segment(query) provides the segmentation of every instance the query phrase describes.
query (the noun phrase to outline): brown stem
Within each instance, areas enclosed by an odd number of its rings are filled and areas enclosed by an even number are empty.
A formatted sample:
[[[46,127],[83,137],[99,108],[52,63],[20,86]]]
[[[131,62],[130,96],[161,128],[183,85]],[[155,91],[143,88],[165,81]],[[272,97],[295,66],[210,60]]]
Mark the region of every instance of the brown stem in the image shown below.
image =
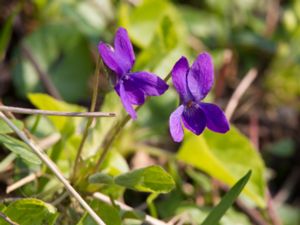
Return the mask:
[[[55,116],[74,117],[92,117],[90,118],[99,117],[113,117],[117,114],[110,112],[65,112],[59,111],[43,110],[33,109],[16,107],[0,105],[0,110],[6,112],[10,112],[23,114],[38,115]]]

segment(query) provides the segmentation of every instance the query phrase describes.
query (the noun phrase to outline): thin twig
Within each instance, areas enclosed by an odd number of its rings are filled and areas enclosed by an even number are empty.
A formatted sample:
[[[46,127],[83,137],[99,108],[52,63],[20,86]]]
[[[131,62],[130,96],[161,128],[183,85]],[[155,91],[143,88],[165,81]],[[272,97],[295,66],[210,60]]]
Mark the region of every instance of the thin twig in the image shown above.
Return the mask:
[[[29,175],[19,180],[6,188],[6,192],[7,194],[27,184],[31,182],[42,175],[41,171],[37,171],[39,172],[32,173]]]
[[[274,206],[272,197],[270,192],[268,188],[267,191],[267,209],[269,217],[273,225],[282,225],[282,224],[281,220],[277,214],[277,213]]]
[[[56,165],[52,160],[48,158],[48,156],[43,153],[42,152],[39,147],[34,144],[30,139],[28,139],[24,132],[23,132],[16,127],[1,111],[0,114],[0,118],[18,135],[20,139],[24,141],[33,151],[48,167],[63,184],[65,187],[69,192],[82,206],[91,216],[99,225],[105,225],[105,224],[101,219],[79,194],[70,184],[68,181],[62,174],[59,170]]]
[[[4,219],[5,221],[11,225],[19,225],[19,224],[11,220],[11,219],[1,212],[0,213],[0,217]]]
[[[76,179],[77,172],[83,149],[85,142],[88,136],[88,132],[91,125],[92,125],[93,119],[94,118],[89,118],[86,124],[81,141],[76,154],[74,166],[73,171],[71,178],[71,183],[73,179]],[[93,88],[92,100],[91,101],[90,112],[95,112],[97,100],[99,85],[99,76],[100,60],[98,56],[96,64],[95,72],[94,77],[95,75],[95,80]]]
[[[236,203],[237,207],[247,215],[249,219],[253,222],[254,225],[269,225],[269,224],[261,215],[261,213],[254,208],[250,208],[245,205],[239,200],[237,198]]]
[[[254,67],[253,69],[250,69],[243,79],[239,84],[229,101],[225,110],[225,114],[228,120],[230,120],[242,96],[248,88],[252,82],[253,82],[257,75],[257,71]]]
[[[115,113],[111,112],[64,112],[60,111],[42,110],[34,109],[22,108],[18,107],[6,106],[0,105],[0,110],[2,111],[6,111],[23,114],[39,115],[56,116],[75,117],[115,117],[116,115]]]
[[[61,100],[62,98],[60,94],[56,88],[51,80],[49,75],[44,71],[43,70],[38,63],[31,52],[26,46],[22,46],[22,53],[31,63],[35,69],[43,85],[48,93],[57,99]]]
[[[38,146],[43,150],[47,149],[54,145],[56,143],[61,139],[61,137],[60,133],[54,133],[46,137],[45,138],[38,141],[37,142]]]
[[[50,204],[54,206],[55,206],[59,204],[67,197],[68,197],[68,192],[65,192],[61,195]]]
[[[162,221],[148,215],[146,215],[145,218],[145,222],[149,223],[153,225],[167,225],[166,223]],[[109,197],[101,193],[97,192],[96,191],[93,195],[93,197],[106,203],[111,204],[113,204],[112,203]],[[121,202],[114,200],[114,204],[118,205],[122,210],[127,210],[125,211],[134,210],[133,208]]]

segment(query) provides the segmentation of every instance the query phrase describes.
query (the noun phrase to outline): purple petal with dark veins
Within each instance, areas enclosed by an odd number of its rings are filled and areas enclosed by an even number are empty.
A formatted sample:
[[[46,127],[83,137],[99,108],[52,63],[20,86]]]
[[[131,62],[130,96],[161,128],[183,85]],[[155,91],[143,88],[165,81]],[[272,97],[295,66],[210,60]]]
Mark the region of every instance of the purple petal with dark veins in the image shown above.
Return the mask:
[[[190,106],[185,106],[185,108],[182,115],[182,120],[186,128],[194,133],[194,134],[199,135],[202,133],[205,128],[206,124],[206,120],[204,112],[202,110],[198,104],[194,104]]]
[[[205,113],[207,126],[210,130],[221,133],[225,133],[230,129],[229,126],[228,119],[227,121],[226,117],[223,112],[217,105],[208,103],[200,103],[200,106],[204,113]]]
[[[123,28],[121,27],[117,30],[114,41],[115,53],[118,57],[120,61],[119,62],[125,72],[129,72],[133,66],[135,61],[135,57],[132,45],[129,38],[127,31]]]
[[[186,103],[190,100],[192,100],[192,97],[188,89],[187,84],[187,76],[189,69],[189,65],[187,60],[185,57],[181,57],[176,63],[171,71],[173,84],[179,95],[181,100],[185,103]]]
[[[121,99],[121,101],[125,109],[134,121],[137,117],[136,113],[129,99],[125,90],[124,85],[122,82],[119,82],[115,87],[116,92],[118,93]]]
[[[154,74],[147,72],[137,72],[133,73],[129,73],[129,80],[125,82],[129,82],[138,89],[142,91],[145,95],[150,96],[158,96],[163,94],[168,88],[168,86],[165,81],[160,78]]]
[[[204,53],[200,54],[195,61],[191,67],[187,76],[187,79],[188,87],[191,93],[194,97],[196,101],[199,101],[203,99],[208,93],[211,89],[214,81],[214,71],[212,59],[210,55],[208,53],[204,52]]]
[[[170,133],[172,137],[175,142],[181,142],[183,138],[184,134],[184,133],[181,122],[181,117],[185,106],[181,105],[170,115],[169,121],[169,125]]]

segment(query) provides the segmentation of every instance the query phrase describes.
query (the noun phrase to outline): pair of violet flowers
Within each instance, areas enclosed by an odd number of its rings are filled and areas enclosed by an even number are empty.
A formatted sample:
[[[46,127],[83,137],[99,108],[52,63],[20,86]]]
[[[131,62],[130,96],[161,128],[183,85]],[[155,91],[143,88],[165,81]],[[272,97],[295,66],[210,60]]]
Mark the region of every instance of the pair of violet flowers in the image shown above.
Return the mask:
[[[211,90],[214,79],[214,70],[211,56],[205,52],[198,56],[190,68],[186,57],[181,57],[176,63],[171,72],[173,84],[180,97],[180,105],[170,116],[169,122],[170,132],[174,141],[181,142],[184,135],[182,124],[189,130],[195,134],[200,135],[206,127],[214,132],[224,133],[229,130],[229,124],[222,110],[215,104],[201,102]],[[114,48],[111,46],[102,42],[99,42],[98,49],[102,59],[106,66],[116,74],[116,80],[114,83],[114,88],[120,98],[125,109],[134,120],[138,117],[132,105],[143,105],[147,96],[159,96],[166,92],[169,87],[166,82],[156,75],[145,71],[137,72],[130,72],[135,62],[135,57],[132,45],[127,32],[124,28],[119,28],[116,33],[114,41]]]

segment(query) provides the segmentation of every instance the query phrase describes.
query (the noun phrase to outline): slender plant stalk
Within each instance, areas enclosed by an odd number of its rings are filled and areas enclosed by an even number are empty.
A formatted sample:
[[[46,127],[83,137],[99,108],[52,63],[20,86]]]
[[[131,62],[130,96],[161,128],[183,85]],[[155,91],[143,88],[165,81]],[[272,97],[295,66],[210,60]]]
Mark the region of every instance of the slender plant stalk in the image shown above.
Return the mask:
[[[25,134],[25,133],[20,130],[1,112],[0,113],[0,118],[16,133],[18,137],[26,143],[33,151],[48,167],[63,184],[68,191],[82,206],[90,215],[95,221],[98,225],[105,225],[105,224],[101,219],[85,201],[76,190],[72,187],[68,181],[62,174],[59,170],[56,165],[48,156],[43,153],[42,152],[39,147],[32,142]]]
[[[19,224],[13,221],[3,213],[1,211],[0,213],[0,217],[4,219],[8,224],[13,225],[19,225]]]
[[[103,143],[100,147],[99,149],[101,152],[100,156],[95,166],[94,171],[98,171],[106,156],[112,144],[121,131],[122,129],[127,123],[130,119],[131,117],[127,114],[126,114],[118,121],[117,121],[116,125],[111,128],[112,129],[108,131]],[[170,73],[165,77],[164,81],[166,82],[170,79],[171,75],[171,73]],[[136,112],[137,111],[140,109],[141,105],[135,108]]]
[[[115,117],[116,115],[115,113],[111,112],[65,112],[59,111],[41,110],[33,109],[14,107],[10,106],[6,106],[0,105],[0,109],[1,111],[18,113],[23,114],[38,115],[55,116],[74,117],[91,117],[91,121],[94,117]]]
[[[76,178],[76,176],[80,159],[81,159],[81,156],[85,142],[87,138],[89,129],[92,124],[93,120],[93,118],[89,118],[86,124],[81,141],[76,155],[74,167],[73,172],[71,178],[72,180]],[[98,92],[99,84],[99,70],[101,61],[99,57],[97,59],[95,71],[94,75],[95,77],[95,81],[94,83],[92,97],[90,109],[89,111],[91,112],[95,112],[96,105],[97,101]]]

